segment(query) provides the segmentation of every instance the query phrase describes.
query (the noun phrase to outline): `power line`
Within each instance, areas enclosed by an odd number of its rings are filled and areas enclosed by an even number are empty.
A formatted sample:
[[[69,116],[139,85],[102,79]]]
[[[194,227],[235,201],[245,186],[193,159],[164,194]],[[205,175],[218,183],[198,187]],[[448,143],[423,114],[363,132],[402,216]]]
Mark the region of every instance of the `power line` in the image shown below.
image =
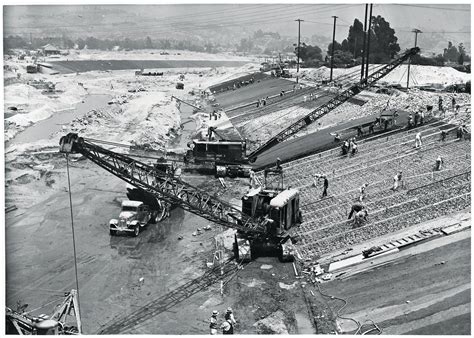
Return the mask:
[[[241,8],[229,9],[214,11],[216,10],[193,13],[193,21],[197,17],[204,16],[220,14],[225,13],[230,13],[236,11],[245,11],[249,10],[253,11],[266,5],[254,5],[250,8]],[[68,25],[60,26],[55,25],[43,26],[36,26],[32,27],[24,26],[7,26],[7,28],[23,28],[27,29],[42,28],[48,29],[49,28],[53,29],[65,27],[65,28],[74,27],[90,27],[90,24],[72,24]],[[167,16],[159,20],[163,23],[163,21],[168,21],[173,18],[178,20],[172,20],[166,23],[180,22],[179,19],[189,20],[189,15],[181,14],[182,15]],[[121,22],[115,22],[111,23],[93,24],[94,27],[115,25]],[[141,18],[141,23],[148,22],[156,22],[156,18],[149,18],[145,19]]]
[[[468,15],[469,11],[470,10],[462,9],[451,8],[441,7],[436,7],[423,5],[407,4],[391,4],[389,5],[395,6],[414,7],[418,8],[422,8],[438,10],[442,10],[459,11],[466,12]]]
[[[133,33],[137,34],[141,32],[151,34],[163,34],[175,32],[179,32],[186,33],[190,31],[194,31],[200,29],[208,29],[212,26],[225,26],[229,27],[234,26],[238,26],[243,24],[250,25],[258,24],[269,21],[274,22],[282,22],[279,19],[301,14],[307,14],[308,10],[303,8],[291,9],[282,8],[276,10],[275,14],[265,13],[268,15],[263,15],[258,13],[254,13],[241,16],[234,16],[233,22],[229,22],[229,19],[218,18],[213,20],[208,20],[205,22],[198,24],[186,23],[186,26],[179,29],[175,28],[170,29],[168,24],[165,25],[161,24],[151,26],[127,29],[125,28],[120,28],[120,30],[115,27],[110,29],[96,30],[91,32],[80,30],[70,30],[65,33],[85,33],[83,34],[91,33],[91,34],[116,32],[117,33]],[[236,21],[235,18],[240,19]]]
[[[222,16],[197,24],[186,22],[187,26],[180,29],[184,32],[190,30],[194,30],[199,27],[206,28],[211,25],[218,25],[233,26],[243,24],[251,23],[252,25],[270,21],[277,21],[281,16],[285,17],[289,17],[292,15],[299,15],[303,14],[310,15],[316,13],[320,13],[334,10],[333,6],[329,6],[317,9],[318,10],[311,10],[315,5],[306,5],[296,8],[287,5],[287,6],[279,8],[272,8],[267,10],[263,13],[250,13],[246,14],[242,13],[233,16],[230,23],[228,18],[222,18]],[[170,26],[170,23],[160,23],[160,24],[139,28],[134,28],[126,29],[126,33],[135,32],[145,32],[158,34],[162,33],[175,32],[181,30],[175,28],[158,31],[150,31],[150,28],[165,28]],[[112,27],[109,29],[102,30],[100,31],[96,30],[92,33],[98,33],[117,32],[117,27]],[[69,30],[65,33],[82,33],[84,30]],[[339,9],[353,7],[357,5],[345,5],[338,7]],[[53,29],[61,28],[61,26],[50,27]],[[72,26],[63,26],[62,27],[68,28]],[[32,27],[29,29],[37,29],[36,27]],[[256,23],[255,19],[259,19]],[[262,18],[267,20],[261,20]]]

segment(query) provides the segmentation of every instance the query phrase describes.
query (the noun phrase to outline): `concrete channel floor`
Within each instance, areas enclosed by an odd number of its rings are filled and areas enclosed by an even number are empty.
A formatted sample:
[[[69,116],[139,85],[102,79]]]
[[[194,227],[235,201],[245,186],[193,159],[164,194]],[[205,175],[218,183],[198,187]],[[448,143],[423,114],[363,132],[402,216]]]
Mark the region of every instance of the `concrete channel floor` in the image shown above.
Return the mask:
[[[383,331],[383,334],[426,334],[431,335],[470,334],[470,295],[471,291],[470,278],[471,268],[470,229],[453,235],[439,238],[402,250],[398,253],[382,258],[387,262],[372,266],[355,266],[353,270],[361,269],[361,272],[323,284],[322,288],[325,293],[348,299],[348,304],[342,313],[346,317],[351,317],[363,323],[367,320],[374,320]],[[338,320],[343,331],[351,331],[355,329],[355,324],[346,320]],[[339,309],[341,302],[331,301],[331,305]]]

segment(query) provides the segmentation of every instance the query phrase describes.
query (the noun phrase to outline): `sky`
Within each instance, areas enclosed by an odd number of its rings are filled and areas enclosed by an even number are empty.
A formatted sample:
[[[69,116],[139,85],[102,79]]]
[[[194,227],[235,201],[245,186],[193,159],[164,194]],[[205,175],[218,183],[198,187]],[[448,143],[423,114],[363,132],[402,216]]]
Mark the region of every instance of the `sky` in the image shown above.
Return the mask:
[[[186,32],[212,25],[211,31],[223,27],[237,30],[246,29],[254,31],[258,29],[276,31],[283,35],[297,35],[298,24],[294,21],[299,18],[305,21],[301,23],[301,34],[305,39],[314,34],[332,38],[333,15],[337,16],[336,40],[340,41],[347,36],[348,29],[356,16],[362,21],[364,17],[365,3],[314,4],[310,3],[298,4],[289,3],[269,4],[183,4],[161,5],[111,5],[37,6],[4,6],[4,33],[18,32],[26,35],[35,28],[56,27],[65,27],[76,32],[86,31],[113,32],[117,30],[116,22],[125,23],[124,31],[134,32],[138,35],[146,33],[163,36],[172,31]],[[456,5],[444,3],[392,4],[376,3],[373,7],[373,16],[382,15],[397,32],[410,32],[414,27],[426,32],[438,32],[470,41],[471,8],[469,4]],[[419,39],[423,39],[422,34]]]

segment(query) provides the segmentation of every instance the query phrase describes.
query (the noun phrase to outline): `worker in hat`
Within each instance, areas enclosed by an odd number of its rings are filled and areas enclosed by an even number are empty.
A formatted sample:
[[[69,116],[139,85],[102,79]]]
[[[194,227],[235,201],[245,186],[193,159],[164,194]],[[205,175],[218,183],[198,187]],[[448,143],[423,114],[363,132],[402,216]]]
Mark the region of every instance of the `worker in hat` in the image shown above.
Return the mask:
[[[231,324],[234,325],[236,324],[236,321],[234,317],[232,308],[230,307],[228,307],[226,312],[225,315],[225,320],[230,320]]]
[[[276,161],[276,169],[278,170],[282,170],[281,163],[281,159],[278,157]]]
[[[210,330],[210,334],[213,335],[217,335],[217,331],[218,327],[217,319],[218,311],[216,310],[214,310],[210,319],[210,326],[209,324]]]

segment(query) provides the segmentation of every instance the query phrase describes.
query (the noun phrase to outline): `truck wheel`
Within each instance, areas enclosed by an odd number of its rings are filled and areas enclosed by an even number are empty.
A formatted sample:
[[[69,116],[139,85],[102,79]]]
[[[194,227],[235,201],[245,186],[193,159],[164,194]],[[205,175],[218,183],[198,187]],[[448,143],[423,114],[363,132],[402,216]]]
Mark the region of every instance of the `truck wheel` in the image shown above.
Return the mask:
[[[118,231],[111,229],[110,228],[109,232],[111,236],[116,236],[116,232]]]
[[[138,224],[134,227],[133,236],[136,237],[139,235],[140,231],[140,225]]]

